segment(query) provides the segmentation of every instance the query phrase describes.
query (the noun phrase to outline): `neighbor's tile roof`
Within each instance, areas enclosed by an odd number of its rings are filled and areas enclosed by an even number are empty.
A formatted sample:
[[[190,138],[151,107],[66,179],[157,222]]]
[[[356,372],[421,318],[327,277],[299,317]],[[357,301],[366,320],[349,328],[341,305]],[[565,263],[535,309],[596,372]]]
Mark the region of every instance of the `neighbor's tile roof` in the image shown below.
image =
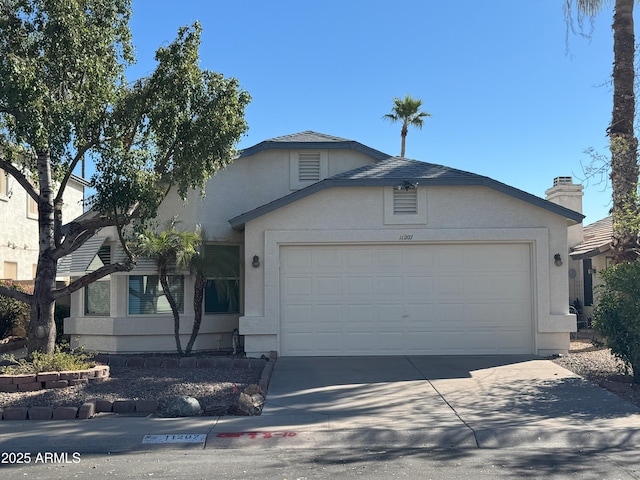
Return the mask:
[[[613,224],[612,217],[610,216],[605,218],[584,227],[583,234],[583,241],[579,244],[571,248],[570,255],[572,259],[577,260],[589,258],[609,250],[613,231]]]
[[[326,188],[341,187],[376,186],[395,186],[405,181],[424,186],[484,186],[501,192],[565,217],[576,222],[581,222],[584,216],[579,213],[494,180],[484,176],[444,166],[398,157],[392,157],[385,160],[335,175],[247,212],[229,220],[233,228],[242,230],[246,222],[289,204]]]

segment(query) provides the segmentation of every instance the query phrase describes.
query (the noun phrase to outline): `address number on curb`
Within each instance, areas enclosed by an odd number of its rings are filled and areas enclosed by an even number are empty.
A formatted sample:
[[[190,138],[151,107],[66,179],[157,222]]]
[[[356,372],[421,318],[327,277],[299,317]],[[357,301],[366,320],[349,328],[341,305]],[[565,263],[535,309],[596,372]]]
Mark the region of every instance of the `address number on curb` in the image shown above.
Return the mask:
[[[201,443],[205,442],[207,435],[205,434],[167,434],[163,435],[144,435],[142,442],[144,444],[154,444],[177,443]]]

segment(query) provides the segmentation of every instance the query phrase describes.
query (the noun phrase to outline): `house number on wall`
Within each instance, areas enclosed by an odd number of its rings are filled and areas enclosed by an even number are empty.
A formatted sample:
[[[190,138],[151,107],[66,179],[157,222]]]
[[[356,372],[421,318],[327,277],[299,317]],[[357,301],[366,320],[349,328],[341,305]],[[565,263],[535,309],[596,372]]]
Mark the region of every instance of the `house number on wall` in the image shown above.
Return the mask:
[[[408,241],[413,239],[413,235],[412,235],[406,234],[408,235],[400,235],[399,238],[400,241]]]

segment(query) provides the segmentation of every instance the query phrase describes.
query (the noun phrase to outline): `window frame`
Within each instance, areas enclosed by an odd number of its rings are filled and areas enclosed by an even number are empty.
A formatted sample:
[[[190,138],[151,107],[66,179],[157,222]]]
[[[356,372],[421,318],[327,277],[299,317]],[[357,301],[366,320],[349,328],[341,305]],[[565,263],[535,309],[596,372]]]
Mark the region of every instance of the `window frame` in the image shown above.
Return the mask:
[[[151,316],[157,316],[172,315],[171,308],[162,289],[159,276],[156,272],[155,274],[145,274],[127,275],[127,315],[132,317]],[[148,285],[149,279],[155,277],[157,280],[157,290],[155,304],[155,310],[152,312],[136,313],[132,313],[131,290],[131,280],[138,277],[146,278],[146,283],[143,283],[143,286]],[[169,287],[172,287],[171,282],[178,278],[182,280],[180,286],[182,291],[178,298],[174,297],[178,304],[179,308],[178,310],[180,314],[184,314],[185,310],[185,276],[180,274],[176,275],[168,275],[169,283]],[[158,302],[162,297],[167,304],[166,309],[158,310]],[[142,306],[142,301],[140,301],[140,306]]]
[[[230,274],[220,276],[214,275],[209,272],[205,273],[206,280],[205,287],[203,294],[203,304],[202,306],[204,315],[238,315],[242,313],[242,302],[243,262],[243,250],[241,245],[235,244],[209,243],[204,246],[204,248],[232,248],[236,250],[237,254],[237,260],[236,271]],[[229,282],[235,282],[234,288],[235,292],[235,300],[237,307],[231,310],[221,311],[207,310],[207,302],[210,297],[207,293],[208,289],[213,287],[210,284],[216,280],[221,280]],[[234,300],[226,302],[229,307]],[[216,299],[218,300],[217,288],[216,290]],[[216,288],[214,284],[213,288]]]

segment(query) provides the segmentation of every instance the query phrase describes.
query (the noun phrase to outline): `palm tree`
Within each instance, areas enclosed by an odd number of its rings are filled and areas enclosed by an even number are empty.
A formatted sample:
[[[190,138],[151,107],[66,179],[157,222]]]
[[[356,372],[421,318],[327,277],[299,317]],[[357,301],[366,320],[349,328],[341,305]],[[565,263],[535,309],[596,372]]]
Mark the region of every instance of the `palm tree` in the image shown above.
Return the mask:
[[[203,313],[204,295],[208,282],[212,283],[211,287],[216,289],[218,298],[225,298],[234,311],[238,306],[238,300],[236,292],[237,285],[230,285],[228,278],[234,277],[240,260],[237,254],[223,249],[217,249],[215,255],[207,254],[206,245],[208,238],[204,230],[198,225],[196,232],[201,237],[201,243],[195,255],[191,258],[190,265],[191,272],[194,277],[194,321],[191,336],[185,349],[185,354],[190,355],[200,328]]]
[[[611,160],[612,214],[614,225],[611,245],[614,263],[635,260],[640,252],[638,237],[639,210],[637,197],[638,177],[639,173],[637,159],[638,141],[634,133],[635,107],[635,94],[634,90],[635,72],[634,68],[635,46],[634,24],[633,13],[635,0],[615,0],[613,23],[614,39],[614,54],[613,83],[614,89],[612,121],[607,131],[610,141]],[[565,11],[570,19],[572,5],[575,1],[579,15],[593,16],[609,1],[603,0],[565,0]]]
[[[402,121],[401,138],[401,157],[405,157],[405,151],[406,137],[408,133],[408,129],[409,125],[416,127],[421,129],[423,124],[423,118],[432,116],[428,113],[419,111],[422,104],[422,100],[413,98],[406,93],[404,99],[393,97],[394,105],[392,109],[392,113],[387,114],[382,117],[385,119],[393,122]]]
[[[183,355],[179,333],[180,325],[180,314],[178,305],[169,285],[168,275],[170,264],[174,263],[179,267],[185,267],[189,265],[192,258],[196,253],[196,247],[200,244],[201,240],[198,233],[176,231],[174,220],[165,231],[157,233],[148,230],[139,234],[136,243],[132,249],[136,254],[152,259],[158,268],[159,280],[166,298],[171,308],[174,320],[174,333],[177,351],[181,355]]]

